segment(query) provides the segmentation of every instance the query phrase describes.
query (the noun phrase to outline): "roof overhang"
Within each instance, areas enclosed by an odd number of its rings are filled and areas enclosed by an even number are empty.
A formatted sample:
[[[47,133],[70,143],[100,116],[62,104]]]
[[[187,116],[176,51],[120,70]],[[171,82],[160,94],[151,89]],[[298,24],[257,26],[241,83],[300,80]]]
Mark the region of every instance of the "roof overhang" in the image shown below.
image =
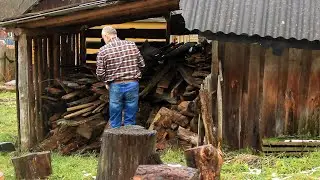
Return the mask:
[[[3,20],[0,24],[0,27],[21,28],[52,28],[66,26],[81,26],[85,25],[89,27],[91,26],[108,23],[110,22],[115,23],[121,23],[125,21],[136,20],[142,19],[168,13],[171,11],[179,9],[179,0],[143,0],[126,2],[126,1],[105,1],[98,1],[90,3],[86,3],[72,7],[50,11],[34,13],[29,13],[19,17],[12,19]]]

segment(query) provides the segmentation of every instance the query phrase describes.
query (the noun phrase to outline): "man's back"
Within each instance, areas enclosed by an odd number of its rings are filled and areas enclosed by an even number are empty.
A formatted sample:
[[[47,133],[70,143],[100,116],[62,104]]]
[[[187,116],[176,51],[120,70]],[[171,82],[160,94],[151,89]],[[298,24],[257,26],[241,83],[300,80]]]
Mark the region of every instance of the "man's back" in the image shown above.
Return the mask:
[[[141,73],[140,68],[144,67],[144,62],[142,57],[136,45],[132,42],[124,40],[120,40],[119,38],[113,38],[111,41],[101,48],[98,54],[97,59],[97,74],[103,81],[107,82],[111,82],[116,80],[120,80],[137,79],[141,78]]]

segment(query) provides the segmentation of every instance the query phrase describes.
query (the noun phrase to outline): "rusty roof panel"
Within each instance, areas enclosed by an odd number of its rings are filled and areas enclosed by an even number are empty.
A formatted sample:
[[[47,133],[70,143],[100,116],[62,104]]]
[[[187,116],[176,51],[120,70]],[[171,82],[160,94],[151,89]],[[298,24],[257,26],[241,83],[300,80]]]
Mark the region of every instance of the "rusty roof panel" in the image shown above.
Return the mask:
[[[320,40],[320,0],[195,0],[180,0],[180,7],[186,23],[186,27],[190,30],[197,29],[203,32],[208,30],[214,33],[221,32],[226,34],[233,33],[240,35],[244,34],[249,36],[256,35],[263,37],[271,37],[275,38],[282,37],[286,39],[294,38],[299,40],[306,39],[311,41]]]

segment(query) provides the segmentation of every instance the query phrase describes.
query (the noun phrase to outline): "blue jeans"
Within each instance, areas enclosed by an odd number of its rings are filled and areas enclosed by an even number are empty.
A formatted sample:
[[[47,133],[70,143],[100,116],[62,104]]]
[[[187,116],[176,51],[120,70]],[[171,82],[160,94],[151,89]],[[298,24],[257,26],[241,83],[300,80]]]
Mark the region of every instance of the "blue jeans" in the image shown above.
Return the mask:
[[[138,110],[139,90],[139,84],[136,80],[135,82],[113,83],[112,82],[109,86],[109,106],[110,122],[111,128],[117,128],[121,126],[122,122],[122,113],[124,110],[124,125],[135,125],[136,123],[136,114]]]

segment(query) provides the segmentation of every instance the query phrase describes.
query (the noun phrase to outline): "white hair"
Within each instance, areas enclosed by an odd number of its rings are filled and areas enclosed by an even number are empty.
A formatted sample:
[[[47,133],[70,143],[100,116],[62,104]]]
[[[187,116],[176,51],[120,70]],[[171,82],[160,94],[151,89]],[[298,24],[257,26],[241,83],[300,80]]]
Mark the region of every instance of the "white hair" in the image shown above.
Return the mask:
[[[112,28],[114,27],[109,26],[105,26],[102,30],[102,35],[108,35],[106,34],[113,35],[117,35],[117,33],[116,29]]]

